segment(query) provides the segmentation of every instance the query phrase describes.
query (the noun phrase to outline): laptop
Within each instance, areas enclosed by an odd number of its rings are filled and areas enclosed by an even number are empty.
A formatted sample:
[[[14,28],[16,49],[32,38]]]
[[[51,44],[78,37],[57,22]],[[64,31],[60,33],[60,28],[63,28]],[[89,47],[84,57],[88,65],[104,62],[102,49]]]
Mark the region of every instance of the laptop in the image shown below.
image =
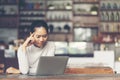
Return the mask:
[[[38,64],[37,71],[35,74],[30,73],[29,75],[33,75],[46,76],[50,76],[63,75],[66,68],[66,67],[68,60],[68,56],[41,56]]]

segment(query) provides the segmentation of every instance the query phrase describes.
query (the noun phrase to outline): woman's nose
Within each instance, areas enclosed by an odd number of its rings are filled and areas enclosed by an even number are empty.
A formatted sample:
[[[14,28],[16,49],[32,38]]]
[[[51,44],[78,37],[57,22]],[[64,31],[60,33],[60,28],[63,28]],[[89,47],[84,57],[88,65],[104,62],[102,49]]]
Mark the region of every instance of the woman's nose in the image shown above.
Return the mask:
[[[40,37],[39,40],[42,41],[45,39],[42,37]]]

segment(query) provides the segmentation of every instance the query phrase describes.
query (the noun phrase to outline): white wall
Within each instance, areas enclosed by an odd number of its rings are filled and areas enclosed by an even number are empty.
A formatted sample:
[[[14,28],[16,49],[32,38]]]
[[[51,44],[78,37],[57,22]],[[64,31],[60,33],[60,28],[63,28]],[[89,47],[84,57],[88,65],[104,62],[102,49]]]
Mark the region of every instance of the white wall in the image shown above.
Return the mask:
[[[102,66],[107,67],[111,67],[114,71],[114,51],[94,51],[94,57],[76,57],[78,58],[74,57],[70,57],[68,63],[68,67],[97,67],[95,66],[100,67]]]

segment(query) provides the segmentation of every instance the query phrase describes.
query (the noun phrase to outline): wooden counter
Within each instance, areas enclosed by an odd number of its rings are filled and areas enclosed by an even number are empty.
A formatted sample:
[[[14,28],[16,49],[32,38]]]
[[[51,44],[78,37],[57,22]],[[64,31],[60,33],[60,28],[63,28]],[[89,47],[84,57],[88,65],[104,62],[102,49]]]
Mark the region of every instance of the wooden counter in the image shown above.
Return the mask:
[[[76,74],[114,74],[114,70],[113,72],[112,68],[108,67],[87,67],[83,68],[67,68],[65,71],[65,73]]]
[[[21,75],[15,75],[9,74],[11,75],[0,75],[0,80],[120,80],[120,74],[116,75],[118,74],[98,74],[100,75],[96,74],[98,75],[94,74],[83,74],[85,75],[81,74],[82,75],[78,74],[80,75],[74,74],[69,74],[71,75],[67,74],[55,76],[35,76]]]

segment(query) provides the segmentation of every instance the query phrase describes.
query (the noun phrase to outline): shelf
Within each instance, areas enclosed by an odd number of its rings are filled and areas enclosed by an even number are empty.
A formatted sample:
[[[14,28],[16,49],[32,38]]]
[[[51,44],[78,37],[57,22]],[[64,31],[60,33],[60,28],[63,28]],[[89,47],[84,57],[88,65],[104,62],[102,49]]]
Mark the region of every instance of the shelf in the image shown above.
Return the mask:
[[[113,42],[108,42],[98,41],[94,41],[95,44],[112,44],[116,43],[112,41]]]
[[[14,27],[12,28],[17,27],[18,27],[18,22],[17,17],[13,16],[15,17],[11,16],[4,16],[6,17],[1,17],[0,20],[0,28],[4,27],[8,28],[6,27],[10,28]]]
[[[49,1],[55,1],[59,2],[62,1],[63,2],[67,0],[46,0]],[[70,1],[72,0],[68,0],[66,1]]]
[[[1,19],[2,18],[6,17],[4,18],[12,17],[10,18],[14,17],[12,18],[17,17],[20,15],[16,14],[4,14],[0,15]]]
[[[53,19],[55,20],[47,19],[48,22],[71,22],[73,20],[69,20],[68,18],[68,20],[62,19],[58,20],[60,19]]]
[[[117,5],[119,5],[119,2],[116,0],[112,0],[111,2],[108,0],[103,0],[101,1],[100,2],[100,11],[99,9],[100,17],[100,27],[99,28],[101,33],[107,35],[111,35],[114,39],[114,37],[118,37],[119,34],[120,36],[120,25],[119,27],[120,23],[119,25],[120,19],[119,17],[120,13],[120,9],[118,9]]]
[[[18,28],[16,27],[17,25],[8,24],[2,25],[0,23],[0,28]]]
[[[120,9],[100,9],[100,11],[120,11]]]
[[[100,20],[101,23],[120,23],[120,21],[108,21]]]
[[[16,5],[17,7],[18,3],[0,3],[0,5],[5,6],[6,5],[11,6]]]
[[[0,0],[0,5],[4,6],[5,5],[18,5],[19,1],[17,0]]]
[[[104,34],[115,35],[120,35],[120,32],[100,32]]]
[[[114,10],[110,9],[106,10],[102,9],[101,2],[100,0],[59,0],[61,1],[57,0],[23,0],[24,3],[25,1],[25,5],[17,5],[19,4],[18,0],[16,0],[15,3],[9,3],[11,4],[6,3],[2,3],[2,6],[13,6],[13,5],[17,6],[18,10],[18,14],[12,15],[0,15],[1,18],[15,18],[16,16],[16,21],[14,20],[11,21],[16,22],[18,23],[14,24],[20,29],[20,31],[18,30],[21,37],[22,37],[22,33],[24,37],[27,33],[23,31],[23,34],[22,32],[22,27],[24,31],[25,30],[27,29],[25,28],[29,28],[32,22],[33,21],[37,19],[38,20],[39,20],[43,19],[47,21],[50,26],[51,23],[54,27],[54,30],[57,32],[49,33],[52,35],[57,34],[62,37],[63,35],[64,37],[63,41],[66,37],[65,34],[68,34],[73,35],[73,29],[78,27],[79,28],[90,28],[94,29],[95,28],[99,30],[99,24],[104,23],[112,23],[117,24],[120,22],[118,21],[109,21],[99,20],[99,17],[101,17],[99,13],[102,12],[110,12],[114,11],[115,12],[120,11],[119,9]],[[70,26],[70,33],[68,33],[64,32],[64,25],[67,24]],[[96,13],[92,14],[91,11],[94,6],[95,10]],[[60,33],[59,31],[59,26],[62,29]],[[114,32],[114,34],[119,34],[119,32]],[[1,25],[3,23],[2,21]],[[5,20],[0,20],[3,21]],[[58,29],[58,33],[57,31]],[[62,31],[63,29],[63,33]],[[56,40],[58,40],[57,38]]]
[[[67,34],[72,34],[72,32],[52,32],[48,34],[52,35],[59,34],[64,34],[62,35]]]
[[[71,11],[72,13],[72,9],[47,9],[47,11],[64,11],[62,12]]]
[[[19,8],[18,10],[19,6],[19,2],[18,4],[19,0],[0,0],[0,27],[1,31],[2,31],[0,35],[2,36],[0,37],[3,42],[8,43],[10,40],[10,38],[15,39],[17,39],[18,35],[18,31],[17,33],[18,29],[19,21]],[[3,36],[5,37],[2,37]]]
[[[72,15],[77,16],[89,16],[93,17],[91,16],[96,17],[94,16],[98,17],[98,15],[86,14],[77,14],[75,13]]]
[[[31,23],[35,20],[18,20],[22,23]]]
[[[24,11],[22,12],[26,11],[24,12],[29,11],[33,11],[31,12],[38,11],[42,11],[40,12],[47,10],[45,9],[20,9],[20,12]]]
[[[85,2],[75,1],[77,2],[73,2],[73,4],[99,4],[99,2]]]
[[[0,23],[0,28],[5,28],[9,29],[13,28],[16,29],[14,28],[18,29],[17,28],[16,26],[18,25],[11,25],[7,24],[9,25],[5,24],[7,25],[1,25]]]
[[[45,17],[45,15],[43,14],[34,14],[36,15],[30,14],[25,14],[27,15],[20,14],[20,16],[25,17]]]
[[[97,24],[95,27],[95,25],[93,26],[74,26],[74,28],[87,28],[94,29],[98,29],[98,28]],[[74,23],[74,25],[75,25],[75,24]]]
[[[86,0],[81,1],[79,0],[80,1],[76,0],[74,1],[73,2],[73,24],[74,28],[78,27],[85,28],[89,28],[98,27],[99,23],[98,25],[99,21],[99,13],[98,15],[99,11],[99,1],[90,0],[92,1],[88,0],[84,1]]]
[[[53,33],[51,34],[50,32],[49,37],[49,39],[47,40],[52,41],[67,41],[67,42],[71,40],[72,40],[72,34],[67,33],[69,34],[65,33],[56,33],[58,34]]]
[[[80,25],[82,24],[78,25],[80,24],[74,24],[74,28],[79,28],[77,27],[82,28],[97,28],[98,26],[98,24],[96,24],[84,23],[85,24]]]

